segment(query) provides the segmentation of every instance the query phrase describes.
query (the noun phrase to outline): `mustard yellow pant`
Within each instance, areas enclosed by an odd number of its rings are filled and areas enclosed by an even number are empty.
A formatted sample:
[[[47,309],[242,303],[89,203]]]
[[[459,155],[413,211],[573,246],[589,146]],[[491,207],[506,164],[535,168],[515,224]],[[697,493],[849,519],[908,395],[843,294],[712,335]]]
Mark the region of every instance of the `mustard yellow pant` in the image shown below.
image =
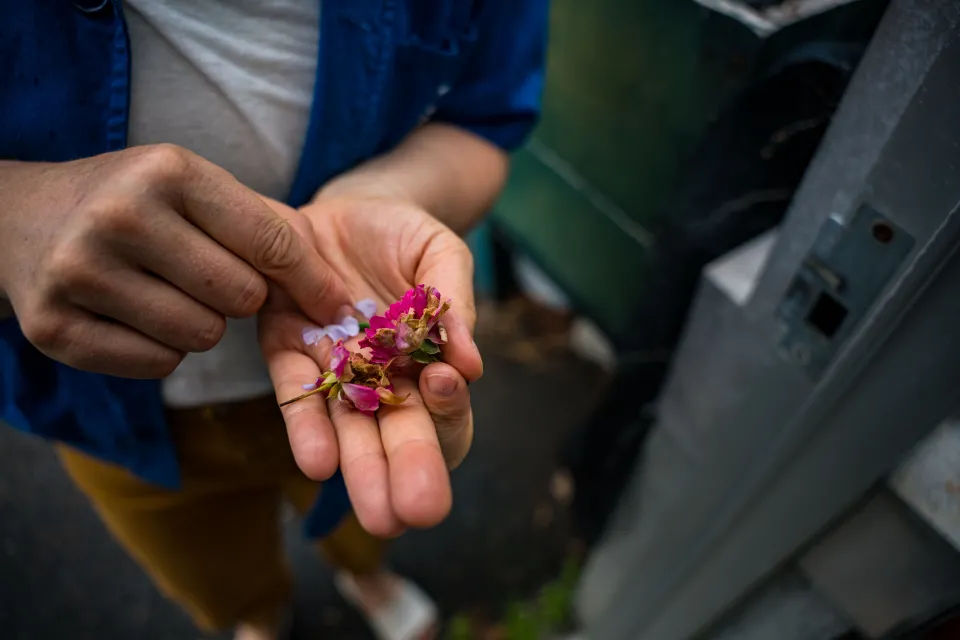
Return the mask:
[[[181,604],[203,630],[223,630],[241,622],[273,624],[291,597],[291,577],[282,545],[281,508],[285,501],[302,514],[311,506],[321,488],[302,474],[293,460],[282,418],[272,398],[199,409],[169,411],[168,419],[182,473],[182,491],[170,491],[145,482],[123,469],[64,446],[58,449],[63,465],[78,487],[87,495],[108,529],[167,595]],[[384,543],[366,533],[352,516],[338,530],[318,544],[333,565],[358,574],[374,572],[381,564]]]

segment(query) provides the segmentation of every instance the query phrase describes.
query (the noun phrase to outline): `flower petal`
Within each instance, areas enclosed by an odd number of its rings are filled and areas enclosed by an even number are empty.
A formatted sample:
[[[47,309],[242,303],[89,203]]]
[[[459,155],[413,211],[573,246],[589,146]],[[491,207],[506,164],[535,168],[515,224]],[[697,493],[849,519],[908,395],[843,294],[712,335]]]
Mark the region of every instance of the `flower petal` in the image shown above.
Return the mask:
[[[397,323],[383,316],[375,316],[369,319],[370,329],[375,331],[379,329],[393,329]],[[369,329],[368,334],[369,336]]]
[[[331,352],[331,360],[329,369],[333,372],[335,376],[339,379],[343,377],[351,354],[344,345],[341,339],[334,346]]]
[[[412,313],[419,317],[423,312],[427,305],[427,297],[425,285],[421,284],[407,291],[401,299],[390,306],[385,314],[386,319],[397,321],[402,314]]]
[[[355,309],[359,312],[366,318],[369,320],[376,315],[377,309],[377,304],[372,298],[367,298],[357,302],[355,305]]]
[[[368,412],[376,411],[379,407],[380,397],[376,389],[352,383],[342,384],[342,396],[346,398],[355,408],[361,411]]]
[[[379,397],[379,401],[384,404],[397,405],[402,404],[409,397],[409,393],[405,396],[400,396],[394,393],[391,388],[384,387],[380,387],[376,390]]]
[[[341,326],[348,333],[349,337],[354,337],[360,334],[360,328],[359,321],[355,318],[351,316],[347,316],[341,321],[339,326]]]
[[[390,347],[383,347],[379,345],[373,345],[371,348],[371,354],[370,361],[376,364],[386,364],[400,355],[402,355],[396,348]]]
[[[344,326],[337,324],[326,325],[325,329],[328,337],[335,342],[345,340],[352,337],[349,332]]]
[[[414,348],[413,342],[415,341],[414,331],[407,323],[401,323],[397,325],[394,340],[397,350],[401,352],[406,352]]]
[[[437,322],[430,330],[428,334],[428,338],[437,345],[441,345],[447,343],[447,333],[445,327],[441,322]]]
[[[318,344],[327,334],[326,330],[321,327],[316,327],[311,326],[303,328],[302,332],[302,337],[305,344],[312,345]]]

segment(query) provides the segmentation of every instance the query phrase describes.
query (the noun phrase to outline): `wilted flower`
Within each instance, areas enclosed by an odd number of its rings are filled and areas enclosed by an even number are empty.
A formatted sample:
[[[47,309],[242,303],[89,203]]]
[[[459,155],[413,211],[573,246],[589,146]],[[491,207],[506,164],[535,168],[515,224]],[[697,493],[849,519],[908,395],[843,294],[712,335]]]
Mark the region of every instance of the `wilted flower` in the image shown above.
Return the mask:
[[[425,364],[439,360],[439,345],[446,343],[447,335],[440,318],[450,307],[450,300],[443,301],[438,290],[421,284],[406,292],[402,299],[390,306],[383,316],[370,317],[370,327],[366,329],[364,338],[359,346],[371,349],[371,361],[375,363],[386,363],[400,356],[409,356],[414,360]]]
[[[334,341],[328,369],[315,382],[303,385],[304,394],[280,404],[284,406],[315,394],[323,394],[328,398],[337,398],[364,412],[373,413],[383,404],[402,404],[407,398],[395,394],[387,374],[396,357],[407,356],[418,362],[427,363],[439,360],[439,345],[446,343],[447,335],[440,318],[450,308],[450,300],[443,302],[437,289],[420,285],[405,293],[402,299],[390,306],[383,316],[376,316],[377,303],[369,298],[356,303],[354,308],[368,323],[348,315],[337,324],[320,327],[306,327],[302,334],[305,343],[315,345],[328,336]],[[359,346],[371,349],[372,356],[368,358],[362,353],[351,353],[344,344],[345,339],[359,335],[362,328],[367,332]]]
[[[361,354],[351,354],[341,340],[336,343],[331,352],[331,360],[328,370],[313,383],[304,387],[308,392],[281,405],[288,404],[317,393],[323,394],[328,398],[337,398],[364,412],[375,412],[381,404],[402,404],[407,398],[396,395],[386,374],[389,363],[382,365],[368,362]]]

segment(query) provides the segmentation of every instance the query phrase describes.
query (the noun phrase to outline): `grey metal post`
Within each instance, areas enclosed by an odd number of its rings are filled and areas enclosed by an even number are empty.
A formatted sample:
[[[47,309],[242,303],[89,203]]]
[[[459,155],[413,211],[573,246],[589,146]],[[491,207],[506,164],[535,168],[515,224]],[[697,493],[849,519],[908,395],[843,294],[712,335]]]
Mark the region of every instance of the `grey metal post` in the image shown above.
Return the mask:
[[[960,5],[955,0],[894,0],[779,233],[751,247],[753,273],[745,287],[732,282],[720,264],[707,272],[659,409],[658,421],[607,537],[590,559],[577,605],[591,640],[683,640],[705,631],[716,619],[844,513],[899,462],[903,455],[960,403],[960,219]]]

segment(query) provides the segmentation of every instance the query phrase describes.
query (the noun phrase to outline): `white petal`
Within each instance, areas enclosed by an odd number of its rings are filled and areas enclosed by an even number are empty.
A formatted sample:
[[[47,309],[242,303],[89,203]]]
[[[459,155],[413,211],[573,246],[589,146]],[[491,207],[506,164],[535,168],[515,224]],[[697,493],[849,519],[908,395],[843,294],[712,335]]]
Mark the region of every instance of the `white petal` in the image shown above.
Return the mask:
[[[365,316],[368,320],[376,314],[377,310],[377,303],[371,297],[357,302],[355,305],[355,309]]]
[[[350,337],[352,337],[344,326],[336,324],[325,326],[326,335],[335,342],[341,340],[345,340]]]
[[[302,337],[305,343],[309,345],[317,345],[327,334],[326,329],[319,327],[307,327],[302,330]]]
[[[359,322],[356,318],[352,317],[347,317],[342,320],[340,325],[348,334],[351,337],[357,336],[360,332]]]

